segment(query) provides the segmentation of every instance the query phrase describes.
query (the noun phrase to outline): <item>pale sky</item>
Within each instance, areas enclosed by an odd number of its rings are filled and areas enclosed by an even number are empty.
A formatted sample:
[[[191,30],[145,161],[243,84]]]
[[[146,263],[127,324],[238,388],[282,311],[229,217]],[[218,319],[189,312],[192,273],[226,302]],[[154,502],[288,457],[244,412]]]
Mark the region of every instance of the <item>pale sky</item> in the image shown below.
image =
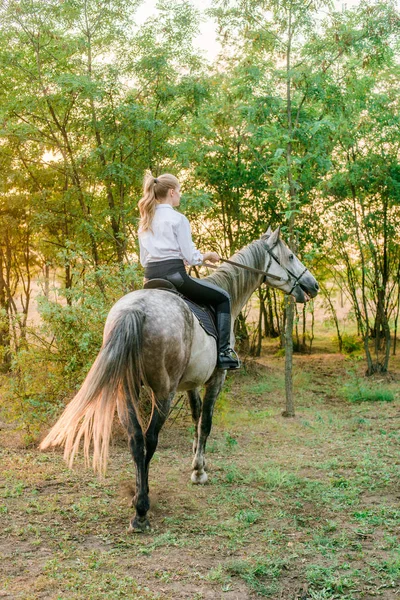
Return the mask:
[[[221,47],[216,38],[216,26],[212,19],[206,17],[204,22],[200,26],[200,33],[195,39],[195,45],[205,52],[207,58],[212,61],[220,51]],[[158,0],[145,0],[136,13],[138,25],[148,18],[157,14],[156,4]],[[344,5],[347,8],[351,8],[360,3],[359,0],[334,0],[336,10],[341,10]],[[191,0],[191,3],[203,13],[212,6],[212,0]]]
[[[200,34],[195,39],[195,45],[204,51],[205,51],[207,57],[210,61],[213,60],[220,50],[221,48],[220,44],[216,41],[216,29],[215,24],[208,16],[205,21],[200,24]],[[139,8],[136,14],[138,24],[139,24],[157,13],[156,5],[158,0],[146,0]],[[212,0],[191,0],[191,4],[204,13],[212,4]]]

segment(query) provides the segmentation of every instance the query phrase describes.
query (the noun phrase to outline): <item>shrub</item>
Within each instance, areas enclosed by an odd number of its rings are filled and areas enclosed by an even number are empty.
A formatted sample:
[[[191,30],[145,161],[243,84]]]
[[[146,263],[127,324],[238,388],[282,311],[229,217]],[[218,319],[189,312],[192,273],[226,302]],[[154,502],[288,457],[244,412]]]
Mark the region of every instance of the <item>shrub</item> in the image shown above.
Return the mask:
[[[351,354],[362,350],[362,341],[354,335],[343,334],[342,339],[342,348],[343,352],[347,354]]]
[[[122,271],[115,265],[79,279],[72,290],[57,289],[58,298],[55,302],[43,297],[37,300],[41,319],[40,325],[28,331],[27,343],[14,353],[10,375],[2,378],[1,395],[1,407],[4,417],[14,422],[16,426],[24,431],[26,442],[32,442],[36,440],[43,426],[60,414],[66,400],[70,399],[78,390],[101,346],[105,319],[111,307],[117,299],[126,293],[128,281],[132,288],[141,286],[136,267],[127,267]],[[97,283],[101,277],[102,291]]]

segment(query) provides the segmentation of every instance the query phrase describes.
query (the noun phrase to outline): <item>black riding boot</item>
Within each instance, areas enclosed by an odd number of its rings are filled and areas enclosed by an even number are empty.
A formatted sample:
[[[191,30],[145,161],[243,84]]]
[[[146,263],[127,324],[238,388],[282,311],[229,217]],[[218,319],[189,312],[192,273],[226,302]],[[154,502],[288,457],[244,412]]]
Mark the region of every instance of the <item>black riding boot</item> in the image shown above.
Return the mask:
[[[240,362],[238,357],[234,350],[230,346],[230,331],[231,321],[230,314],[222,312],[223,313],[217,312],[217,326],[219,339],[218,340],[218,352],[217,367],[224,370],[236,369],[240,368]]]

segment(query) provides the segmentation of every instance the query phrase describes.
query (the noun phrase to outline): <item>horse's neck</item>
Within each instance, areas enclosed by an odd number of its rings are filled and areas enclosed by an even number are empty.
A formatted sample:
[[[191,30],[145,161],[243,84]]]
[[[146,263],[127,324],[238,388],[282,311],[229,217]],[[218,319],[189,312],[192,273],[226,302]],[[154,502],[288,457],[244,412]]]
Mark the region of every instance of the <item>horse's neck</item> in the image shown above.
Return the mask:
[[[233,319],[237,317],[243,307],[260,284],[262,280],[262,275],[254,273],[245,269],[231,265],[225,263],[220,267],[211,275],[206,278],[210,282],[223,288],[230,294],[231,300],[231,311]],[[265,266],[265,252],[260,245],[259,240],[251,244],[234,255],[231,260],[256,269],[264,270]]]
[[[254,292],[260,285],[262,281],[262,275],[259,275],[252,273],[248,280],[247,285],[245,289],[241,290],[241,293],[237,295],[237,297],[232,300],[232,307],[231,311],[233,320],[237,318],[242,309],[248,301]]]

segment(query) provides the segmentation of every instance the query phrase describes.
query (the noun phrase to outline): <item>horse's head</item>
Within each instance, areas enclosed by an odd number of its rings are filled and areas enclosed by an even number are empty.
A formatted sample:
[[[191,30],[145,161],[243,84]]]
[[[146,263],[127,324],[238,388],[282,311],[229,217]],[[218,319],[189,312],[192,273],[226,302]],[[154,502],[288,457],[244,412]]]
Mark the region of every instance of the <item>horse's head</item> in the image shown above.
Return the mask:
[[[266,280],[271,286],[294,296],[297,303],[306,303],[310,298],[314,298],[317,294],[319,290],[319,286],[316,280],[307,269],[285,243],[280,239],[280,228],[277,228],[273,233],[269,227],[267,232],[261,236],[266,252],[266,258],[265,271],[272,276],[281,278],[281,280],[273,278],[269,279],[267,274]]]

